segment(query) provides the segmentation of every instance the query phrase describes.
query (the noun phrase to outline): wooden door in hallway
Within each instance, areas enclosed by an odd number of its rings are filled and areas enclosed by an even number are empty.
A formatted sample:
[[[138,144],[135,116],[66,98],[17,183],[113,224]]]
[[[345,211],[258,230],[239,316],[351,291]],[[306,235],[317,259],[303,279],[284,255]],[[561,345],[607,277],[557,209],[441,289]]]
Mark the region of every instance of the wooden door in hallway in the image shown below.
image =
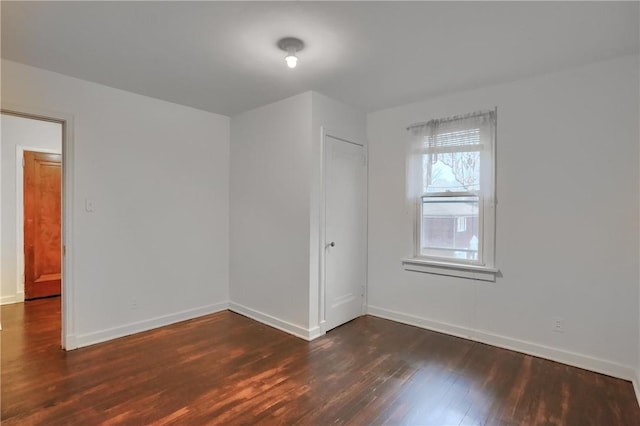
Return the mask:
[[[25,299],[31,299],[61,294],[61,155],[37,152],[24,151],[24,245],[25,271]]]

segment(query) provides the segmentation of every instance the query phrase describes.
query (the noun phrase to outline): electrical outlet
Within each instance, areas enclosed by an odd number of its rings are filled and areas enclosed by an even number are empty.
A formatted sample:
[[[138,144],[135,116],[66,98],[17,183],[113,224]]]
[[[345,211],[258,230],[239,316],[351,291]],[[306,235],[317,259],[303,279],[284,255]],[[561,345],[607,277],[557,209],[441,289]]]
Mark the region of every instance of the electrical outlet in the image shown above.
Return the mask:
[[[553,331],[557,333],[564,333],[564,318],[558,317],[554,317],[553,320]]]
[[[86,212],[91,212],[89,213],[95,212],[95,204],[93,200],[87,197],[86,199],[85,197],[85,208]]]
[[[132,298],[131,301],[131,308],[132,310],[136,310],[138,306],[138,303],[136,298]]]

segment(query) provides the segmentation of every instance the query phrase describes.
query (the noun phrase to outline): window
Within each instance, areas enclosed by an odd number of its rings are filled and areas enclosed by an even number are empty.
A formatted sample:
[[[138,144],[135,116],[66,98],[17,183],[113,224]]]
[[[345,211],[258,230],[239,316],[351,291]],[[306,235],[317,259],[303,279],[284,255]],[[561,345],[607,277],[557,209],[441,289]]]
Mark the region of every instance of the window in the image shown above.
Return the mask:
[[[469,273],[454,272],[458,270],[479,271],[481,275],[488,272],[494,279],[495,199],[495,173],[494,166],[496,110],[430,121],[410,126],[411,143],[408,163],[407,186],[409,198],[416,210],[414,252],[413,259],[405,259],[405,269],[416,270],[415,265],[428,265],[444,268],[435,272],[466,277]],[[427,268],[422,272],[433,272],[432,268]],[[471,274],[474,279],[477,274]]]
[[[457,232],[465,232],[467,228],[466,223],[466,216],[459,216],[461,217],[457,217],[456,224],[457,222]]]

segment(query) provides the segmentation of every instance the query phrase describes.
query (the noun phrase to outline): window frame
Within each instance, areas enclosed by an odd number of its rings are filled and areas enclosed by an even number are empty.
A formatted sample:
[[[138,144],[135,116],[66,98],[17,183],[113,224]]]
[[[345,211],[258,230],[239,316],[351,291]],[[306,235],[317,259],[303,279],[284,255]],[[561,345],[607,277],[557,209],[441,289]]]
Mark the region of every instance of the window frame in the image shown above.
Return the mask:
[[[431,260],[438,262],[458,263],[485,266],[482,262],[484,250],[483,244],[478,243],[478,260],[455,258],[445,256],[429,255],[422,254],[422,242],[423,206],[425,198],[441,198],[439,199],[466,197],[477,197],[478,207],[478,238],[479,242],[484,241],[484,225],[483,221],[484,205],[484,199],[476,191],[467,191],[463,192],[438,192],[423,194],[417,201],[416,206],[417,210],[415,215],[414,232],[414,258],[418,259]]]
[[[413,257],[401,260],[405,270],[489,281],[495,281],[498,270],[495,266],[496,212],[496,192],[497,148],[496,143],[497,135],[497,109],[494,108],[490,134],[481,134],[481,146],[488,136],[490,148],[481,150],[480,167],[480,187],[483,191],[434,192],[427,192],[418,197],[415,202],[413,222]],[[423,220],[422,211],[423,199],[430,198],[462,197],[463,196],[478,196],[478,260],[468,259],[460,259],[444,256],[426,255],[422,254],[422,226]],[[491,111],[485,111],[481,114],[491,114]]]

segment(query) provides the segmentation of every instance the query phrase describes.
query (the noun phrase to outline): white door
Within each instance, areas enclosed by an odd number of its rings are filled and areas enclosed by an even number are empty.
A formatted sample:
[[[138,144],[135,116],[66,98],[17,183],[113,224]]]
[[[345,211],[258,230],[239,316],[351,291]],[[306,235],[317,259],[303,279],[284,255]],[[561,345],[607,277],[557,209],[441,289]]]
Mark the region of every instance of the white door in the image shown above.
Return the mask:
[[[331,329],[362,315],[365,286],[366,251],[366,205],[366,172],[364,148],[360,145],[326,136],[325,141],[325,295],[325,309],[326,331]]]

